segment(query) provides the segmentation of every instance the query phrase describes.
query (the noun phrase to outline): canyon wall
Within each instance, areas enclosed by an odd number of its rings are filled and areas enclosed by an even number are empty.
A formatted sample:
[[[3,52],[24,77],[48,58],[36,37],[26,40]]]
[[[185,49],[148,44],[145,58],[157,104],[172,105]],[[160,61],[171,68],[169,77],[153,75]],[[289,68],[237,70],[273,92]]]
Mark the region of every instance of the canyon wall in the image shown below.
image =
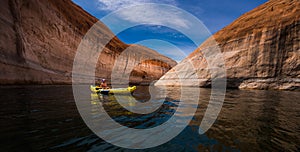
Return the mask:
[[[98,20],[89,14],[69,0],[0,0],[0,20],[0,66],[2,71],[0,74],[0,84],[70,84],[72,77],[72,67],[77,48],[85,34]],[[140,52],[129,56],[127,61],[141,62],[131,73],[130,80],[134,83],[140,83],[144,81],[151,81],[159,78],[172,67],[176,65],[176,62],[159,54],[153,50],[140,46],[130,45],[125,44],[118,39],[104,24],[98,23],[98,30],[101,35],[97,38],[104,40],[113,37],[105,46],[105,50],[101,54],[97,63],[96,78],[103,78],[110,79],[110,75],[115,61],[122,52],[127,48],[134,48]],[[150,60],[144,60],[150,58],[154,54],[162,60],[154,62]],[[147,66],[151,71],[142,67]]]
[[[219,48],[222,53],[225,63],[227,83],[227,87],[246,89],[271,89],[296,90],[300,88],[300,0],[270,0],[264,4],[245,14],[240,17],[235,21],[209,38],[197,49],[160,79],[157,85],[180,85],[179,80],[179,76],[182,82],[189,82],[182,85],[206,87],[210,87],[212,78],[210,70],[207,65],[207,61],[203,55],[204,51],[208,52]],[[199,83],[193,83],[192,77],[197,77]],[[215,58],[211,64],[215,64],[219,61],[216,56]],[[193,71],[187,70],[191,64],[193,65]],[[181,71],[181,77],[175,71]]]

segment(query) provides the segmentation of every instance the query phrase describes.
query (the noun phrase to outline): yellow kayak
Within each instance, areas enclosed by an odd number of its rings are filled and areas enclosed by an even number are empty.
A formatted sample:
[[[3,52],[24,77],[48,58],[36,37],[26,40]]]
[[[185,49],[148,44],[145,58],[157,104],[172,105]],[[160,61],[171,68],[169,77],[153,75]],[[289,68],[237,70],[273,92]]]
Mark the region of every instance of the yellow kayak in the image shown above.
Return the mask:
[[[95,93],[108,94],[122,94],[131,93],[136,90],[136,86],[129,87],[125,88],[117,88],[107,89],[101,88],[97,86],[92,86],[91,84],[90,88],[91,92]]]

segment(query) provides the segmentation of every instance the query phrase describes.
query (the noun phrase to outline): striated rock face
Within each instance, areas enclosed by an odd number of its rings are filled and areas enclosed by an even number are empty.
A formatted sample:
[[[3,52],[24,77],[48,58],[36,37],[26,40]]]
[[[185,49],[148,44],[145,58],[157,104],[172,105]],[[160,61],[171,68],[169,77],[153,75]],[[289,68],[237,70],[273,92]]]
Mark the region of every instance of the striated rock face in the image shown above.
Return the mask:
[[[98,20],[73,3],[69,0],[0,0],[0,8],[0,66],[2,70],[0,74],[0,83],[3,84],[71,84],[71,73],[74,59],[78,45],[85,34]],[[105,50],[100,56],[97,64],[96,77],[110,79],[110,73],[116,59],[125,48],[134,48],[140,52],[135,55],[130,55],[126,61],[139,61],[143,62],[132,71],[130,79],[135,83],[139,83],[145,81],[149,81],[160,78],[163,74],[176,64],[176,62],[159,54],[153,50],[139,46],[126,45],[113,35],[113,34],[104,24],[100,24],[98,31],[102,34],[99,39],[105,39],[109,37],[115,37],[105,46]],[[150,55],[154,54],[160,57],[161,61],[142,61]],[[146,70],[142,65],[149,67],[154,70]]]
[[[179,85],[178,76],[175,71],[183,71],[184,75],[181,79],[187,82],[192,81],[191,77],[197,77],[200,82],[196,84],[190,83],[183,83],[187,85],[206,87],[210,86],[211,78],[210,69],[207,70],[207,61],[203,56],[203,52],[207,52],[214,48],[217,49],[215,41],[217,42],[225,61],[226,72],[227,76],[227,86],[230,87],[244,89],[273,89],[294,90],[300,88],[300,0],[271,0],[266,3],[243,15],[231,24],[220,31],[207,40],[196,50],[172,70],[162,77],[157,85]],[[189,62],[197,69],[192,72],[186,70]],[[217,57],[213,61],[215,65],[218,61]]]

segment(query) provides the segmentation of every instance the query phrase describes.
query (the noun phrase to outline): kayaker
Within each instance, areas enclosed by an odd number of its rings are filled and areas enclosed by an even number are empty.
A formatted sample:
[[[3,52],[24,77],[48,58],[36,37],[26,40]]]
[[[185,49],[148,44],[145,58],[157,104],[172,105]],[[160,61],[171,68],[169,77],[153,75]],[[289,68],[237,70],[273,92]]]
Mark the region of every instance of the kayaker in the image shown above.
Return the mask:
[[[102,79],[101,81],[100,88],[109,89],[108,85],[107,84],[105,79]]]

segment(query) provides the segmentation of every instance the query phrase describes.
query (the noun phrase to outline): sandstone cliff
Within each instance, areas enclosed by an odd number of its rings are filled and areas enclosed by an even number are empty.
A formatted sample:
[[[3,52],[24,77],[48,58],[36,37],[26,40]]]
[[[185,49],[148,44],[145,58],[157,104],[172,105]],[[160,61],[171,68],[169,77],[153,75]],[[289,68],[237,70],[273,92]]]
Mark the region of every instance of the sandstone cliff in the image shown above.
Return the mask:
[[[98,20],[89,14],[69,0],[0,0],[0,8],[0,66],[2,71],[0,74],[0,84],[71,84],[71,73],[76,50],[82,38],[92,25]],[[159,54],[153,50],[139,46],[133,46],[141,53],[137,53],[131,57],[129,61],[141,61],[146,58],[150,54],[154,54],[161,57],[162,61],[145,61],[138,66],[132,71],[130,79],[135,83],[139,83],[144,81],[149,81],[160,78],[163,74],[176,64],[176,62]],[[105,51],[101,55],[97,64],[96,76],[98,77],[110,79],[110,74],[112,66],[121,52],[130,46],[123,43],[118,38],[114,37],[105,47]],[[100,23],[99,30],[103,36],[99,39],[104,39],[108,37],[113,37],[113,33],[103,24]],[[147,70],[141,65],[146,65],[154,70]]]
[[[195,51],[165,75],[161,79],[157,85],[163,84],[168,85],[180,85],[175,70],[184,72],[182,79],[188,82],[191,78],[197,74],[198,79],[200,80],[200,84],[184,83],[189,85],[205,87],[209,87],[211,82],[211,75],[207,67],[206,59],[201,57],[203,52],[215,47],[214,39],[217,42],[225,61],[227,80],[227,86],[230,87],[245,89],[277,89],[292,90],[300,88],[300,0],[271,0],[266,3],[243,15],[231,24],[218,32],[206,41]],[[197,72],[186,71],[188,64],[191,61]],[[217,58],[214,62],[218,62]]]

